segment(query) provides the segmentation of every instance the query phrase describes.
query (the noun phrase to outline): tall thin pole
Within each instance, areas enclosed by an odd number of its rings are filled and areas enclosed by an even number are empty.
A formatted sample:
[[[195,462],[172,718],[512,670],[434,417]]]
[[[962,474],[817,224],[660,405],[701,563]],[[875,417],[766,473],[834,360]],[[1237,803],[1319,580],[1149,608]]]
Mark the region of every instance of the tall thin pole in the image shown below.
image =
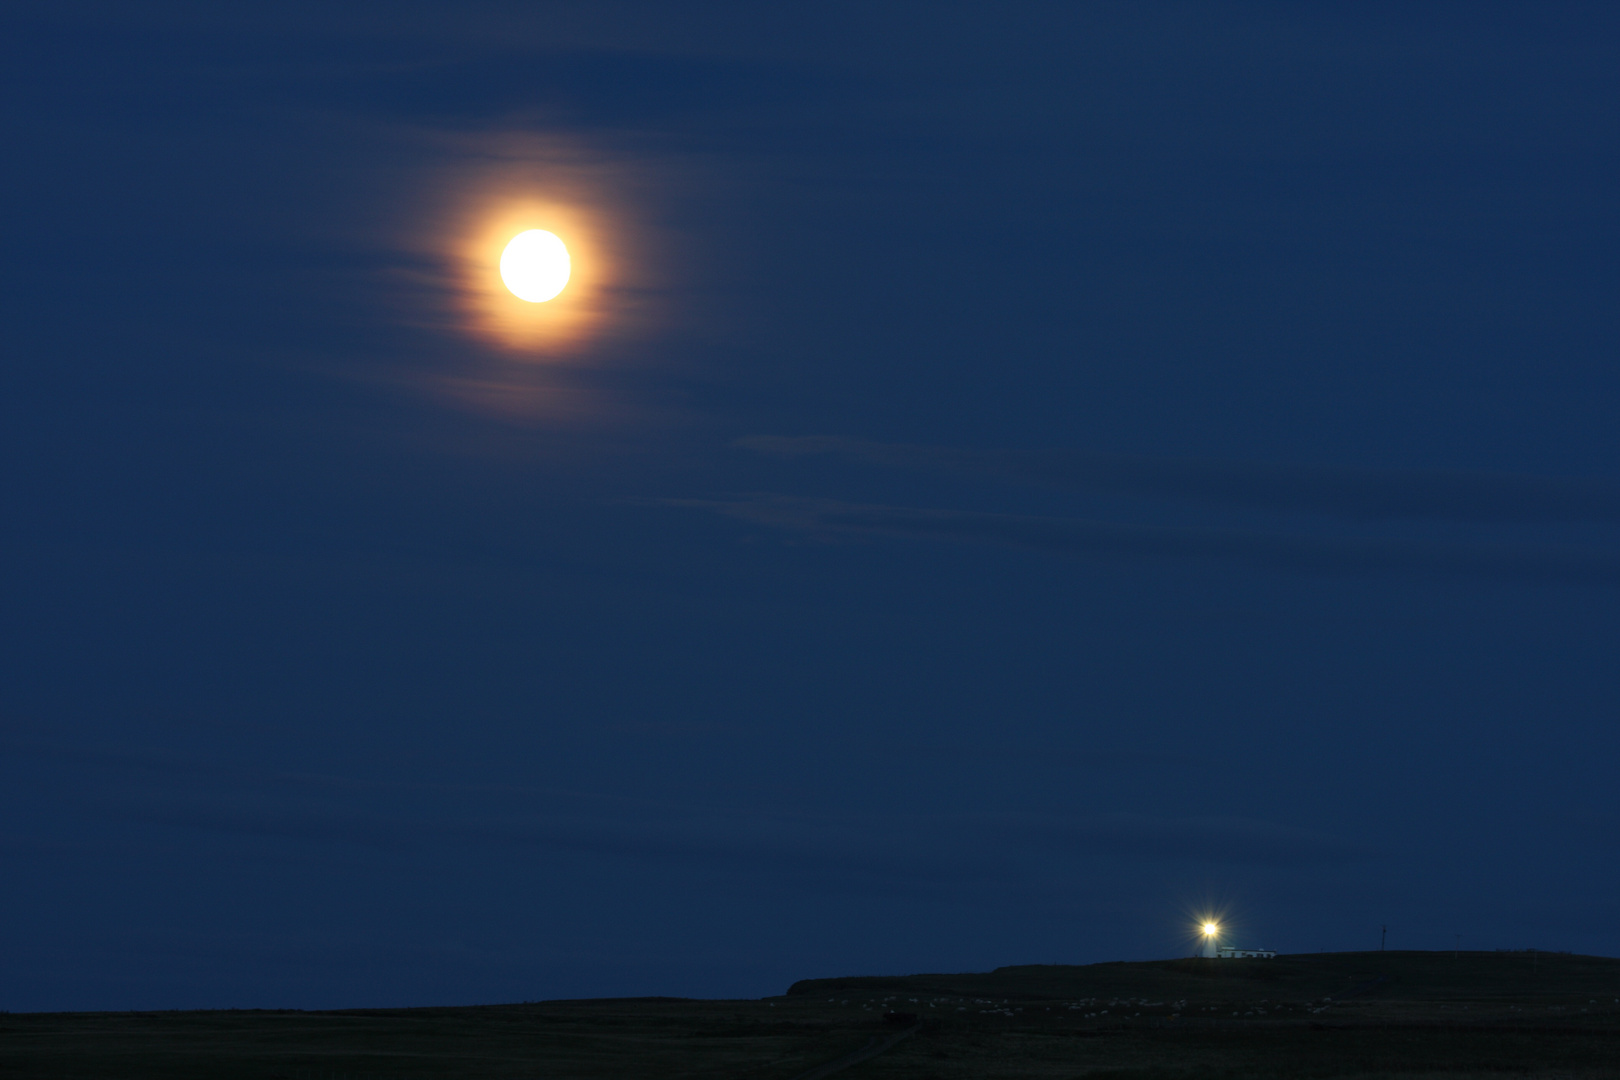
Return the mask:
[[[1387,925],[1382,926],[1381,936],[1380,951],[1384,951],[1387,938]]]

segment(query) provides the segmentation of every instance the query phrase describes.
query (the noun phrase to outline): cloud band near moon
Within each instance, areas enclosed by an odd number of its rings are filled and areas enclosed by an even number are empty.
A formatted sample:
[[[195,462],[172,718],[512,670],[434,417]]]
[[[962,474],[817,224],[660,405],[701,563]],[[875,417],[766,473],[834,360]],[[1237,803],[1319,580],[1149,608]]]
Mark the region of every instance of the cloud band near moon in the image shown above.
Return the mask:
[[[727,500],[660,500],[663,505],[706,509],[755,524],[792,531],[917,537],[1005,545],[1084,557],[1235,560],[1285,570],[1321,574],[1396,573],[1476,577],[1546,583],[1620,585],[1620,555],[1603,549],[1533,544],[1470,544],[1375,538],[1348,538],[1229,529],[1155,526],[1092,520],[909,508],[767,495]]]

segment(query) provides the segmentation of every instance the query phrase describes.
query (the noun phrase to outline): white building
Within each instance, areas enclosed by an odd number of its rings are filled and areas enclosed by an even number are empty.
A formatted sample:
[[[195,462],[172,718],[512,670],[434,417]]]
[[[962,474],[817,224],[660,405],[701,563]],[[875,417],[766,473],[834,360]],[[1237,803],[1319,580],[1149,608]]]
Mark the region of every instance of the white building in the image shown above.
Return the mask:
[[[1274,950],[1258,949],[1240,949],[1229,946],[1223,946],[1218,949],[1217,956],[1221,958],[1259,958],[1270,959],[1277,955]]]

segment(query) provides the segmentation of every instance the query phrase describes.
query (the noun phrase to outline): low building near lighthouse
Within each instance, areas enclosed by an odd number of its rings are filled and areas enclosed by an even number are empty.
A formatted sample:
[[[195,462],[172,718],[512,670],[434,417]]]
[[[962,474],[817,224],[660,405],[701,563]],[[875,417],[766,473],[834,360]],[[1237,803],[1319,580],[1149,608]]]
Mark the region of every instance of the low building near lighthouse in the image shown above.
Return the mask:
[[[1256,958],[1271,959],[1277,955],[1274,950],[1262,949],[1241,949],[1230,946],[1221,946],[1217,951],[1217,958]]]

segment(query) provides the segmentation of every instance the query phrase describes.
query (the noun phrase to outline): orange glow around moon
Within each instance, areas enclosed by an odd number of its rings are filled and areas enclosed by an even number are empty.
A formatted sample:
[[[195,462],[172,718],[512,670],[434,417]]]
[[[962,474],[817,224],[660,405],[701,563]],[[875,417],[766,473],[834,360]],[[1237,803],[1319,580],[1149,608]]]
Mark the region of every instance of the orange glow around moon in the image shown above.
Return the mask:
[[[563,358],[590,340],[607,312],[605,287],[612,274],[600,225],[587,211],[519,196],[495,197],[471,209],[459,249],[461,300],[469,331],[497,348],[543,360]]]

